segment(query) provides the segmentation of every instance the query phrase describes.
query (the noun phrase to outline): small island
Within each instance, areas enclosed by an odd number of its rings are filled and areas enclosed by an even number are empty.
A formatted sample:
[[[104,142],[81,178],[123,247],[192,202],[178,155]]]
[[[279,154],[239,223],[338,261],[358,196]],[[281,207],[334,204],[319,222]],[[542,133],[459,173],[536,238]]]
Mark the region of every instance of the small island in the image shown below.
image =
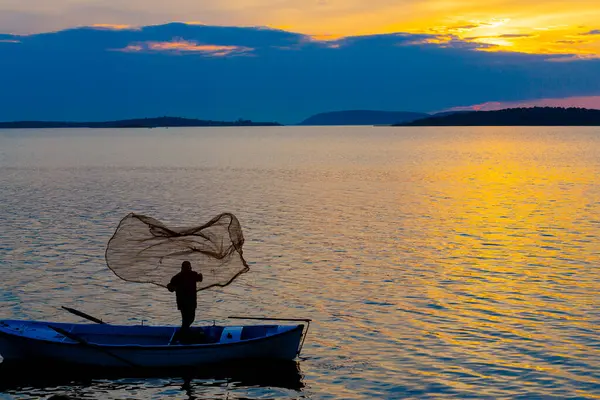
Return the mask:
[[[274,122],[253,122],[249,120],[240,119],[236,121],[230,122],[192,119],[176,117],[159,117],[157,118],[150,118],[121,120],[101,122],[71,122],[49,121],[28,121],[0,122],[0,129],[32,129],[55,128],[151,128],[174,127],[239,127],[262,126],[281,126],[281,124]]]
[[[577,108],[543,107],[534,107],[532,108],[514,108],[495,111],[484,111],[462,112],[438,116],[434,116],[407,122],[397,123],[392,126],[403,126],[407,127],[426,126],[600,126],[600,110]]]

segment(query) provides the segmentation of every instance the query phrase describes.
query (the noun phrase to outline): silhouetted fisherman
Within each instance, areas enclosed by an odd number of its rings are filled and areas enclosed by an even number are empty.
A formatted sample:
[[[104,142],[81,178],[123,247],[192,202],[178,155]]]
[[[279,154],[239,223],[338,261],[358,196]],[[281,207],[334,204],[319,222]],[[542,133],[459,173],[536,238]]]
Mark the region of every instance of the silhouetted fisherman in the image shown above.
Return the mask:
[[[182,319],[182,325],[181,332],[188,332],[195,319],[195,313],[197,306],[197,295],[196,282],[201,282],[203,278],[202,274],[193,271],[190,261],[184,261],[182,264],[181,271],[173,277],[167,287],[170,292],[176,291],[177,306],[181,313]]]

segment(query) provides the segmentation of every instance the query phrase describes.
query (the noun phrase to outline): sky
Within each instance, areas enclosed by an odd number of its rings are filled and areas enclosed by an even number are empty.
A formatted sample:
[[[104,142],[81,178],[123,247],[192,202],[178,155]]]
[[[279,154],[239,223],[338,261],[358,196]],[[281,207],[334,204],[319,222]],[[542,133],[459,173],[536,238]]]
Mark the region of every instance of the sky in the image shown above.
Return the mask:
[[[574,105],[600,109],[600,5],[597,0],[546,1],[474,0],[169,0],[0,0],[0,83],[11,90],[0,91],[0,120],[29,119],[97,119],[165,113],[207,118],[242,118],[278,120],[288,123],[309,117],[311,113],[352,108],[433,112],[451,109],[490,109],[522,105]],[[82,95],[94,98],[81,101]],[[127,106],[128,112],[116,108]]]
[[[222,0],[91,0],[0,0],[0,30],[9,33],[37,33],[87,25],[102,24],[139,26],[161,24],[175,21],[230,26],[266,26],[311,35],[338,37],[400,32],[421,33],[452,33],[463,39],[485,43],[499,44],[504,50],[548,53],[573,52],[585,55],[600,55],[600,42],[592,35],[584,34],[600,30],[600,5],[597,0],[485,0]]]

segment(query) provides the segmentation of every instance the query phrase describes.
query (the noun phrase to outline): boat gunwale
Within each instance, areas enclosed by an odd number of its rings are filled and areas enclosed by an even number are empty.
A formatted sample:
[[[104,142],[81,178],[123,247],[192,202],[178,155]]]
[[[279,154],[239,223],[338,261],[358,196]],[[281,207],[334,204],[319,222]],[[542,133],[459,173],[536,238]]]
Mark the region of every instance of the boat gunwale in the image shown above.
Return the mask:
[[[48,343],[59,345],[63,345],[83,347],[95,346],[108,349],[133,349],[156,350],[183,350],[196,349],[219,348],[228,346],[241,345],[263,341],[293,333],[298,330],[304,332],[305,325],[299,324],[288,331],[279,332],[272,335],[226,343],[213,343],[181,345],[173,345],[169,344],[163,345],[151,345],[129,344],[117,345],[119,344],[100,344],[91,342],[87,345],[75,342],[67,342],[52,340],[41,338],[35,338],[8,332],[10,329],[0,326],[0,335],[27,341],[32,341]],[[39,324],[52,326],[53,323],[49,322],[34,321],[35,324]],[[18,320],[0,320],[0,322],[9,321],[16,321]],[[65,325],[85,325],[83,324],[67,324]],[[18,322],[32,323],[32,322],[18,321]],[[118,327],[120,325],[109,325]],[[281,327],[286,325],[277,325]]]

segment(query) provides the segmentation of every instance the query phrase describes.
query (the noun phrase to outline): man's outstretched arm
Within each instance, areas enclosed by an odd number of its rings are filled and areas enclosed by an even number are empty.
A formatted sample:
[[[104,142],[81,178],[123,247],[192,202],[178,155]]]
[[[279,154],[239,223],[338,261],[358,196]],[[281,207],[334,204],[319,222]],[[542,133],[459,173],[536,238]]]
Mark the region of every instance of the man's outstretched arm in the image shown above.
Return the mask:
[[[176,281],[177,283],[177,275],[173,277],[170,282],[167,286],[167,288],[170,292],[174,292],[176,290],[177,286]]]

